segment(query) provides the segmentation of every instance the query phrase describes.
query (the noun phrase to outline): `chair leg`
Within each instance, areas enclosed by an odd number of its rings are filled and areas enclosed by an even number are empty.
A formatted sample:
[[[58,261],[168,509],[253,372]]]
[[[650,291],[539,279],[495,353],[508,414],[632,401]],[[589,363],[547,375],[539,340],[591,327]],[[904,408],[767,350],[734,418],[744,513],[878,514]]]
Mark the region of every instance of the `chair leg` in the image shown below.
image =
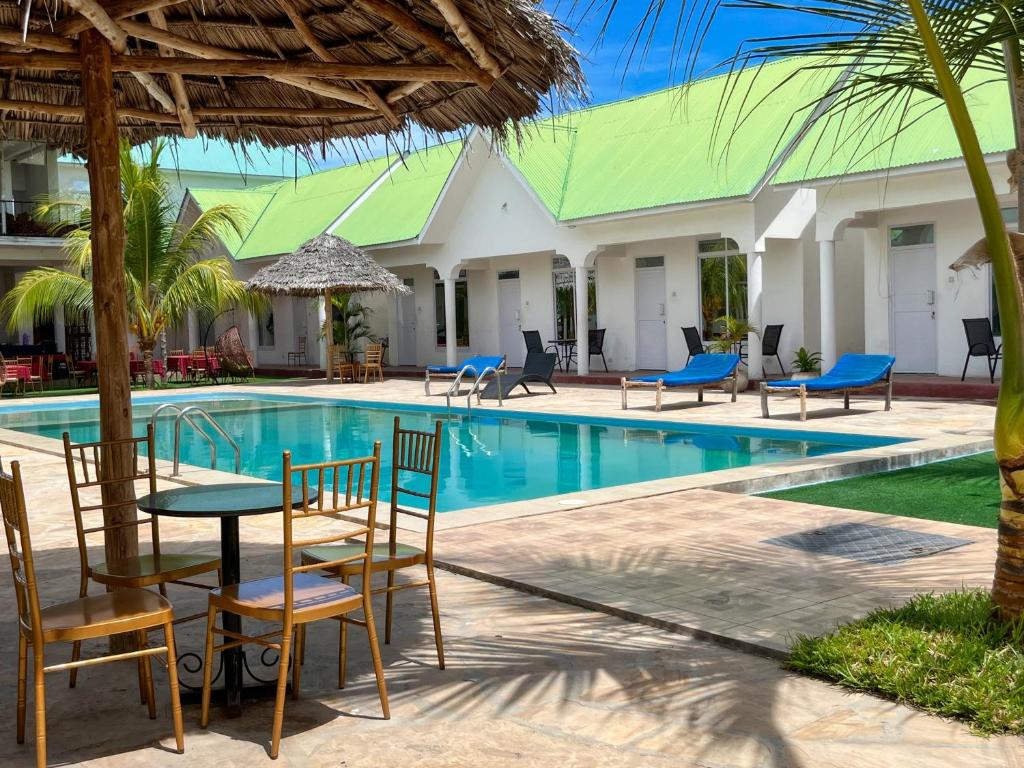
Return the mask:
[[[34,681],[36,758],[37,768],[46,768],[46,725],[45,702],[45,677],[43,655],[43,649],[33,647],[33,663]]]
[[[216,620],[217,609],[213,606],[208,607],[207,626],[203,670],[203,684],[201,704],[200,727],[206,728],[208,724],[212,683],[212,672],[214,635],[213,630]]]
[[[435,641],[438,658],[439,669],[445,670],[444,652],[439,611],[435,576],[433,567],[429,564],[427,568],[428,586],[433,620]]]
[[[339,659],[338,682],[338,688],[341,689],[345,688],[347,665],[347,655],[348,625],[343,616],[339,618]],[[349,581],[348,577],[343,575],[342,582],[347,586]]]
[[[270,759],[278,758],[288,678],[288,663],[294,627],[285,627],[282,637],[277,685],[273,717],[272,736],[270,750]]]
[[[602,352],[600,353],[605,372],[608,372],[608,368],[606,360],[602,350]]]
[[[81,641],[75,641],[72,646],[71,661],[74,662],[79,661],[81,656]],[[76,688],[78,668],[74,666],[69,672],[69,688]]]
[[[184,739],[183,722],[176,665],[177,661],[176,655],[173,623],[169,621],[164,626],[169,689],[170,689],[172,716],[177,752],[184,753]]]
[[[806,421],[807,416],[806,412],[807,394],[806,386],[802,384],[799,389],[800,405],[800,421]]]
[[[375,624],[372,612],[370,597],[364,593],[363,609],[371,655],[384,719],[390,719],[390,713],[384,677]]]
[[[850,395],[849,390],[844,390],[844,409],[849,410],[850,406]]]
[[[395,574],[394,570],[388,570],[387,575],[386,609],[385,618],[385,639],[384,641],[386,645],[391,643],[393,618],[393,614],[394,592],[392,591],[395,581]]]
[[[768,404],[768,394],[765,382],[761,382],[760,387],[760,395],[762,418],[770,418]]]
[[[990,383],[994,383],[994,375],[998,358],[994,359],[990,357],[988,359],[990,374]]]
[[[156,719],[155,698],[155,694],[152,671],[151,657],[145,656],[139,656],[141,683],[144,687],[145,696],[144,701],[147,705],[148,712],[150,719]],[[137,632],[137,647],[140,651],[145,649],[148,644],[148,640],[144,631]]]
[[[299,697],[299,693],[301,681],[301,666],[300,659],[304,650],[306,624],[300,624],[293,629],[295,639],[292,666],[292,699],[296,701]],[[287,665],[287,660],[282,656],[280,663]]]
[[[965,362],[961,378],[961,381],[965,381],[966,374],[970,359],[970,355],[969,352],[966,358],[965,357]]]
[[[27,677],[27,638],[19,631],[17,686],[17,744],[24,744]]]

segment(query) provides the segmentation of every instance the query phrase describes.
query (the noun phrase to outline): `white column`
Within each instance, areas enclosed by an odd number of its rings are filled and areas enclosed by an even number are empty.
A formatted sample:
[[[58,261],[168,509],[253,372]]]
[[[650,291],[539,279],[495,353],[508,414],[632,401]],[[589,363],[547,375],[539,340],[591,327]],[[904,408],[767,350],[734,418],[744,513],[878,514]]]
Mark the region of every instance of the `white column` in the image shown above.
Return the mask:
[[[53,318],[54,338],[58,353],[66,353],[66,336],[64,307],[59,305],[54,308]]]
[[[326,335],[321,336],[325,325],[327,316],[325,303],[322,298],[314,299],[316,315],[316,328],[313,337],[318,339],[318,361],[320,367],[327,371],[328,365],[327,339]]]
[[[445,334],[446,340],[446,365],[451,366],[457,365],[457,339],[456,316],[456,301],[455,294],[456,282],[454,278],[446,277],[444,281]]]
[[[575,295],[577,354],[577,371],[580,376],[589,375],[589,344],[588,340],[589,320],[588,305],[589,301],[588,290],[588,269],[584,266],[575,266]]]
[[[763,252],[752,252],[747,254],[748,321],[763,332]],[[748,335],[747,360],[748,375],[751,381],[763,379],[763,364],[760,338],[754,334]]]
[[[826,371],[834,365],[837,357],[836,334],[835,279],[835,240],[824,240],[819,242],[820,278],[820,351],[822,355],[822,370]]]
[[[185,353],[191,354],[191,352],[197,348],[199,344],[198,339],[199,334],[198,329],[198,320],[196,311],[189,311],[186,318],[187,334],[187,342],[188,348]]]
[[[257,358],[259,346],[259,329],[260,317],[252,313],[247,313],[248,321],[248,335],[247,346],[252,352],[254,359]]]

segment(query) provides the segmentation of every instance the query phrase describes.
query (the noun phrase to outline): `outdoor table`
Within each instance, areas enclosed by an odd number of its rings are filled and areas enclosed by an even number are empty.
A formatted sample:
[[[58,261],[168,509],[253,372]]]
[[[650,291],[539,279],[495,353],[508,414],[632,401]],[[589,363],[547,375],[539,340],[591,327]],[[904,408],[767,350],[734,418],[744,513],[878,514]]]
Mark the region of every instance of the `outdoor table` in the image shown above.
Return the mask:
[[[18,385],[29,380],[31,373],[30,366],[8,363],[4,363],[5,380],[14,380]]]
[[[568,372],[570,362],[572,354],[575,349],[577,342],[576,338],[565,338],[563,339],[549,339],[547,343],[552,344],[560,349],[560,356],[564,371]]]
[[[190,355],[180,354],[182,355],[168,355],[166,358],[167,370],[168,374],[173,373],[177,373],[179,377],[183,379],[188,376],[190,367],[191,359]]]
[[[152,515],[191,518],[219,519],[221,528],[222,583],[226,586],[240,583],[240,568],[239,517],[282,512],[282,484],[276,483],[242,482],[173,488],[142,496],[137,502],[138,508]],[[241,646],[222,651],[224,675],[224,705],[229,716],[239,716],[241,709],[243,655]],[[241,618],[235,614],[223,612],[223,629],[236,633],[241,633]],[[293,487],[293,507],[302,506],[302,487]],[[310,489],[310,501],[316,499],[316,490]],[[278,662],[288,664],[285,658]]]
[[[133,381],[136,378],[145,375],[145,362],[142,360],[130,360],[130,375]],[[154,376],[161,378],[162,380],[166,378],[166,369],[163,361],[156,359],[152,361],[153,372]]]

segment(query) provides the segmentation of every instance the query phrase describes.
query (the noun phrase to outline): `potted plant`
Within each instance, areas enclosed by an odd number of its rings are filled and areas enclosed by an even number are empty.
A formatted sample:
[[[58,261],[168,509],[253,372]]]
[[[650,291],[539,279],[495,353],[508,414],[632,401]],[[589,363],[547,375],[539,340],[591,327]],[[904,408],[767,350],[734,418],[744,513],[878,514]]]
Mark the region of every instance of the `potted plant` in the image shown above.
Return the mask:
[[[739,354],[743,343],[752,334],[760,337],[760,330],[745,319],[739,319],[728,316],[722,316],[715,321],[715,325],[721,328],[719,336],[709,344],[709,350],[720,353],[731,353]],[[737,384],[737,390],[741,392],[746,390],[749,385],[749,377],[745,364],[741,362],[736,370]]]
[[[796,356],[791,364],[794,371],[792,378],[798,380],[815,378],[820,375],[820,367],[822,360],[822,354],[819,352],[810,352],[804,347],[797,349]]]
[[[333,338],[336,354],[341,355],[349,362],[354,362],[360,341],[373,339],[368,318],[372,311],[351,294],[339,294],[332,296],[333,312]],[[324,327],[321,331],[321,338],[326,336]]]

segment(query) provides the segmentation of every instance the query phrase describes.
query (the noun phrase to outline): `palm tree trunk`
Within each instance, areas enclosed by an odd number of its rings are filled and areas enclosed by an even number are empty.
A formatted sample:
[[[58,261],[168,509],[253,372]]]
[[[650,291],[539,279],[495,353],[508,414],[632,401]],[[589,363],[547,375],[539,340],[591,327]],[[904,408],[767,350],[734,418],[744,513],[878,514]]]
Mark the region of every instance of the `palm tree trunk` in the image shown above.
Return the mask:
[[[153,357],[153,350],[156,344],[156,339],[139,339],[138,343],[143,359],[146,387],[150,389],[154,388]]]
[[[1002,321],[1004,365],[996,415],[995,448],[1002,482],[1003,500],[1000,511],[997,556],[992,596],[1002,615],[1009,619],[1024,613],[1024,351],[1022,347],[1022,282],[1020,272],[1012,256],[998,200],[962,91],[952,74],[939,45],[921,0],[907,0],[946,105],[963,154],[981,216],[994,271],[996,295]]]

